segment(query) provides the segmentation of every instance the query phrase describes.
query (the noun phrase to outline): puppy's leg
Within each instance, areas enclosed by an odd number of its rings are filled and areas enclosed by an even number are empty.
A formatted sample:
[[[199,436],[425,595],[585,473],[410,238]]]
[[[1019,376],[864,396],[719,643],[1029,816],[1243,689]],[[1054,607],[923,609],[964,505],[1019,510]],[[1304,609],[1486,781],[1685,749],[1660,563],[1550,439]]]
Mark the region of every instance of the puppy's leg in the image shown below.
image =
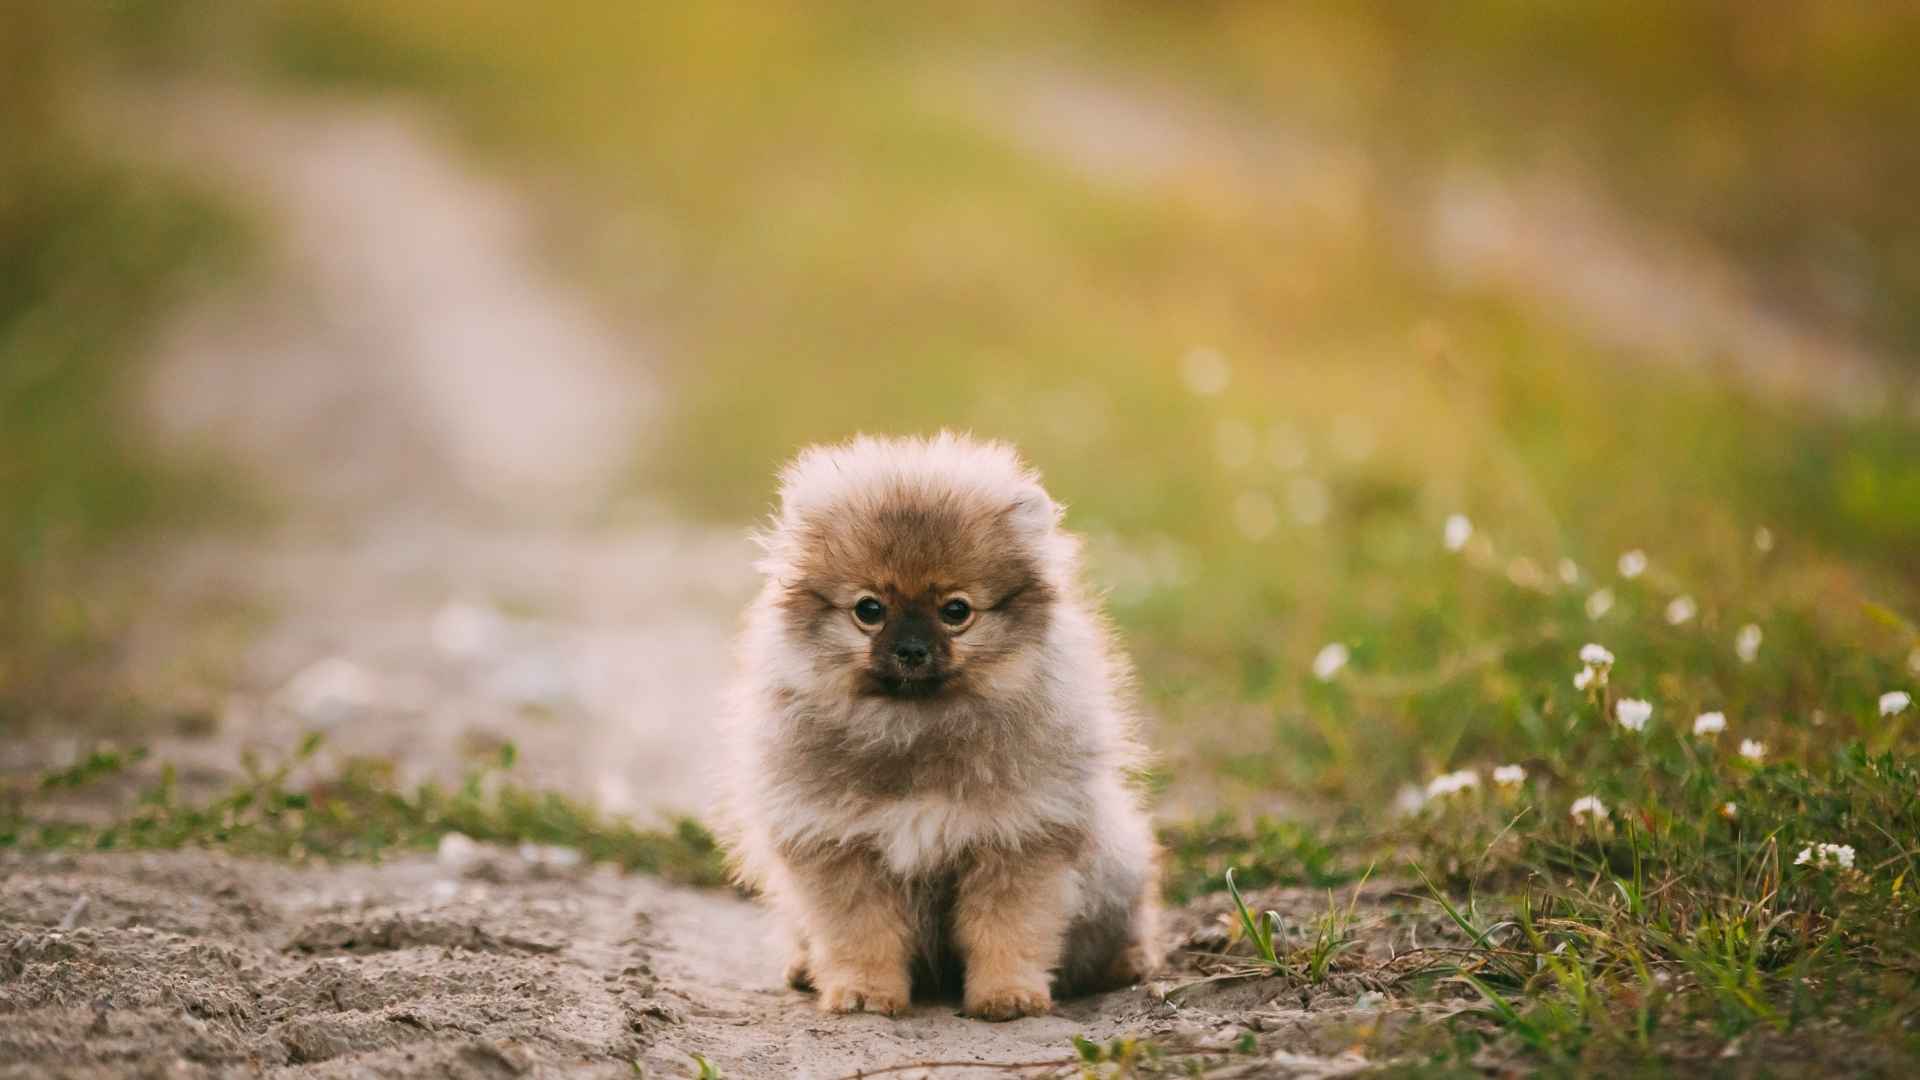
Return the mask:
[[[1160,940],[1160,911],[1157,898],[1150,895],[1143,898],[1135,909],[1131,923],[1131,940],[1111,969],[1112,985],[1123,986],[1145,979],[1159,972],[1165,960]]]
[[[1160,972],[1165,962],[1164,946],[1161,935],[1161,911],[1154,881],[1150,882],[1135,911],[1132,923],[1132,939],[1114,973],[1123,985],[1150,977]]]
[[[1050,971],[1058,964],[1075,900],[1075,883],[1070,863],[1063,857],[1045,854],[1012,855],[995,853],[981,857],[960,880],[954,915],[954,937],[965,963],[964,1009],[969,1015],[988,1020],[1010,1020],[1051,1010]]]
[[[802,920],[802,937],[808,947],[805,972],[818,992],[818,1007],[825,1012],[876,1012],[894,1016],[907,1008],[910,998],[911,929],[904,891],[871,857],[841,856],[793,867],[793,880]]]
[[[1150,861],[1142,863],[1108,857],[1092,859],[1082,875],[1079,912],[1071,926],[1055,983],[1055,992],[1068,995],[1101,991],[1129,985],[1153,974],[1160,968],[1159,913]]]
[[[795,926],[790,932],[789,958],[785,976],[788,986],[795,990],[810,992],[815,988],[810,968],[809,951],[805,934]]]
[[[761,893],[777,913],[776,937],[787,946],[786,982],[792,989],[811,992],[814,988],[809,961],[809,950],[805,929],[807,905],[801,896],[787,865],[783,860],[768,858],[765,862],[758,882]]]

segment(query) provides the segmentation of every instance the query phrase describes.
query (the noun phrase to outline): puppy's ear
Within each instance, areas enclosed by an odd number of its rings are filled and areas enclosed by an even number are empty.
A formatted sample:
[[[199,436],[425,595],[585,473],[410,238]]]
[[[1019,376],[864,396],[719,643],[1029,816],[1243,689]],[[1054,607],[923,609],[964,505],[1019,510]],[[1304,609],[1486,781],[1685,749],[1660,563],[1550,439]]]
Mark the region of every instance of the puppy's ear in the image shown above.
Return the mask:
[[[1007,521],[1023,535],[1036,540],[1045,539],[1054,533],[1063,518],[1062,508],[1049,497],[1044,490],[1035,485],[1022,490],[1003,512]]]

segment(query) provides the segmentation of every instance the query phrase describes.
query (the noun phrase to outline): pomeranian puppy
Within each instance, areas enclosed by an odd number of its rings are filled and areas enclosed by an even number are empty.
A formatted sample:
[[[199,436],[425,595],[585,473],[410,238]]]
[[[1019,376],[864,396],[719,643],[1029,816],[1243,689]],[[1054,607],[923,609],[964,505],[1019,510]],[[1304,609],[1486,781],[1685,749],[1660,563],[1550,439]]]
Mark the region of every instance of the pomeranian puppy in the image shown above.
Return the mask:
[[[762,535],[764,586],[747,613],[735,699],[723,832],[741,880],[770,900],[793,936],[789,983],[816,991],[822,1011],[898,1013],[920,992],[960,993],[968,1015],[997,1021],[1047,1012],[1053,996],[1131,984],[1156,968],[1155,846],[1134,782],[1139,768],[1126,665],[1078,575],[1078,540],[1060,527],[1061,511],[1010,446],[943,433],[931,438],[869,438],[804,451],[785,469],[773,522]]]

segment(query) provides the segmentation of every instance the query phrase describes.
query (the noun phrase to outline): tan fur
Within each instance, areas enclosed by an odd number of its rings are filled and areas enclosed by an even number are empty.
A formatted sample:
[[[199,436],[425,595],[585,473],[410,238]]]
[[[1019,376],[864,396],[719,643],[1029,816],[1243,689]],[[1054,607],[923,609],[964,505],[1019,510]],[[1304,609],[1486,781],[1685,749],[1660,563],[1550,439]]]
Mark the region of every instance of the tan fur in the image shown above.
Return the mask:
[[[783,472],[780,507],[762,538],[764,587],[748,612],[731,712],[722,829],[741,881],[769,899],[793,935],[789,982],[817,989],[822,1010],[898,1013],[912,995],[960,982],[968,1014],[998,1020],[1045,1012],[1053,995],[1124,985],[1158,966],[1153,842],[1131,778],[1138,766],[1125,664],[1079,579],[1078,544],[1059,524],[1060,510],[1010,448],[943,433],[930,439],[860,439],[804,452]],[[877,625],[855,617],[863,597],[886,613]]]

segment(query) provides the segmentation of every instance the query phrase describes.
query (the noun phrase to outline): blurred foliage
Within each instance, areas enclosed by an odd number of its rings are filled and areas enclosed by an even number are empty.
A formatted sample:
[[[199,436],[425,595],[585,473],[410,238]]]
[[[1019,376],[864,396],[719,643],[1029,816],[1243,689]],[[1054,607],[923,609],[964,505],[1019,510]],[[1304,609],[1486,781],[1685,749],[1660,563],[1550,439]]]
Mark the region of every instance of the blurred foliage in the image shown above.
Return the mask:
[[[1183,62],[1247,102],[1308,103],[1322,127],[1361,133],[1392,161],[1547,161],[1576,165],[1606,177],[1612,192],[1653,221],[1719,242],[1756,273],[1771,303],[1876,337],[1909,364],[1920,354],[1919,208],[1900,194],[1920,186],[1920,144],[1899,134],[1920,128],[1920,75],[1909,61],[1920,47],[1920,5],[1875,0],[1757,5],[1731,0],[1634,0],[1604,5],[1493,0],[1446,6],[1372,1],[1363,3],[1215,4],[1196,20],[1186,5],[1151,5],[1153,33],[1184,43]]]
[[[1238,872],[1240,884],[1252,889],[1278,885],[1335,885],[1358,878],[1366,867],[1348,865],[1347,860],[1358,854],[1348,849],[1365,843],[1365,837],[1347,836],[1336,839],[1319,835],[1313,827],[1300,822],[1260,817],[1244,828],[1231,815],[1221,814],[1207,821],[1169,825],[1162,829],[1159,837],[1163,850],[1163,890],[1169,902],[1183,903],[1198,895],[1227,888],[1229,872]]]
[[[96,149],[81,120],[82,101],[110,80],[116,55],[99,41],[100,23],[91,9],[10,3],[0,18],[0,244],[0,726],[68,698],[70,664],[108,634],[97,598],[78,585],[90,576],[85,558],[163,522],[183,520],[217,501],[204,468],[188,463],[161,465],[148,456],[121,404],[136,371],[130,360],[155,313],[208,273],[230,264],[241,234],[232,216],[198,192],[151,169],[113,159]]]
[[[862,430],[922,431],[946,425],[1016,440],[1070,508],[1176,738],[1175,772],[1345,793],[1442,767],[1453,754],[1501,745],[1539,709],[1528,687],[1558,679],[1591,591],[1618,584],[1619,606],[1603,629],[1620,649],[1662,655],[1688,693],[1760,703],[1786,717],[1832,703],[1829,662],[1895,677],[1907,642],[1862,616],[1864,600],[1915,611],[1920,426],[1894,406],[1857,416],[1763,396],[1714,370],[1627,351],[1497,286],[1454,286],[1412,257],[1406,192],[1463,160],[1515,170],[1566,142],[1628,202],[1665,199],[1676,228],[1702,203],[1884,238],[1895,263],[1911,170],[1899,121],[1913,105],[1897,44],[1913,31],[1904,10],[1784,18],[1732,5],[1479,5],[1444,18],[1400,5],[1061,5],[1040,13],[989,6],[931,19],[907,9],[714,5],[674,13],[585,4],[558,14],[512,5],[301,0],[267,28],[279,68],[308,85],[403,86],[445,105],[499,159],[569,193],[552,226],[612,302],[674,343],[677,408],[637,479],[730,521],[765,507],[774,468],[800,444]],[[1828,144],[1800,171],[1754,168],[1717,174],[1735,195],[1715,198],[1683,169],[1681,114],[1706,95],[1756,161],[1786,136],[1816,140],[1829,112],[1881,138],[1850,161],[1858,203],[1820,198],[1818,169],[1851,142]],[[1105,140],[1107,154],[1153,154],[1152,116],[1165,114],[1204,140],[1309,140],[1284,197],[1193,161],[1145,172],[1081,167],[1046,144]],[[1304,676],[1309,658],[1333,639],[1353,645],[1356,669],[1415,693],[1331,693]],[[1763,692],[1732,656],[1733,631],[1750,620],[1801,645]],[[1715,229],[1739,265],[1793,279],[1798,255],[1769,253],[1744,226]],[[1271,741],[1211,719],[1231,697],[1270,709]],[[1473,560],[1440,549],[1441,520],[1458,510],[1481,525]],[[1819,48],[1773,58],[1777,91],[1753,90],[1769,42],[1804,30]],[[1636,583],[1611,580],[1618,552],[1650,550],[1657,573]],[[1677,593],[1693,595],[1703,614],[1677,631],[1658,616]],[[1861,288],[1904,305],[1897,273],[1862,277]],[[1220,367],[1221,393],[1194,393],[1194,365]],[[1763,557],[1750,540],[1764,524],[1781,546]],[[1074,105],[1066,121],[1044,119],[1061,93]]]

